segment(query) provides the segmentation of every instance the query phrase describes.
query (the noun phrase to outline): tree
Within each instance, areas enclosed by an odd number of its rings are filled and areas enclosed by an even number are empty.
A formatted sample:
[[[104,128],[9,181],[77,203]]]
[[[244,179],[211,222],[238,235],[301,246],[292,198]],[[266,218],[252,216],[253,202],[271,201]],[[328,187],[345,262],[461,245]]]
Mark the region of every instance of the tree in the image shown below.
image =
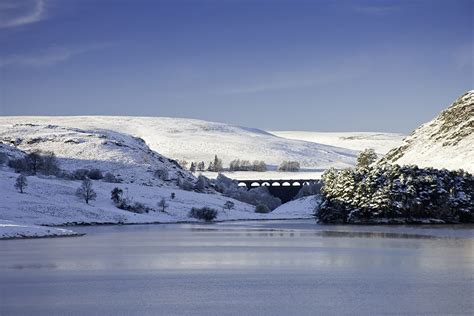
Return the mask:
[[[92,181],[90,179],[86,178],[82,181],[82,182],[81,186],[77,189],[76,194],[78,197],[85,200],[86,204],[89,204],[89,201],[95,200],[97,196],[96,192],[93,189]]]
[[[42,165],[43,161],[41,154],[37,151],[31,153],[27,156],[31,167],[32,173],[35,174],[38,172]]]
[[[214,165],[212,161],[211,161],[208,166],[207,170],[210,171],[214,171]]]
[[[357,159],[357,167],[360,168],[367,168],[374,163],[377,159],[377,155],[373,149],[364,149],[359,155]]]
[[[255,171],[262,172],[267,171],[267,167],[264,161],[256,161],[258,160],[254,161],[252,167],[253,171]]]
[[[172,192],[170,196],[172,198],[170,199],[175,199],[176,194],[173,192]]]
[[[19,175],[16,180],[15,187],[20,193],[24,193],[24,190],[27,186],[27,180],[25,176],[23,175]]]
[[[123,191],[123,190],[117,187],[115,187],[111,192],[111,200],[115,203],[113,204],[117,205],[122,201]]]
[[[214,164],[214,170],[215,172],[219,172],[223,170],[223,164],[222,160],[217,157],[217,155],[215,155],[214,161],[213,166]]]
[[[234,208],[235,204],[234,202],[230,201],[226,201],[224,205],[224,209],[230,210]]]
[[[158,202],[158,206],[162,208],[162,212],[165,212],[166,208],[170,205],[166,202],[166,200],[167,199],[163,198]]]
[[[48,152],[43,156],[42,165],[42,172],[46,175],[58,175],[60,171],[59,164],[58,160],[53,152]]]
[[[295,161],[284,161],[279,165],[278,170],[279,171],[284,171],[295,172],[299,171],[300,167],[300,166],[299,162]]]
[[[190,172],[194,173],[196,170],[196,165],[193,161],[190,166]]]
[[[202,161],[198,163],[197,166],[198,171],[202,171],[201,172],[205,170],[205,163],[206,162]]]

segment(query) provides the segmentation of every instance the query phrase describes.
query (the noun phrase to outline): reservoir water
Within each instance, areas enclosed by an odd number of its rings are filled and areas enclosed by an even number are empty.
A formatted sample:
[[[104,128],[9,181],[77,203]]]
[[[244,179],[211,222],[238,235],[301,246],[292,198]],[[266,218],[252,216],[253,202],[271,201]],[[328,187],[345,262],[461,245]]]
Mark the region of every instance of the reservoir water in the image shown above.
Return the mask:
[[[167,315],[402,315],[412,314],[433,315],[474,315],[474,226],[320,226],[311,220],[286,221],[230,222],[226,223],[80,227],[73,229],[88,234],[82,237],[0,241],[0,315],[126,315],[130,314]]]

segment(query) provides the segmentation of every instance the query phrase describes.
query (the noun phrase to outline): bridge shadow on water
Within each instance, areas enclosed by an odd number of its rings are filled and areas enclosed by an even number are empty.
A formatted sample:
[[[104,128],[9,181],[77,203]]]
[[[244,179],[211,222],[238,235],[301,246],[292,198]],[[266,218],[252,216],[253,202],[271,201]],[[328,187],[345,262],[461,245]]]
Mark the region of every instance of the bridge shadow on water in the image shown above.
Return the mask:
[[[303,186],[308,185],[319,182],[319,179],[278,179],[272,180],[266,179],[268,180],[237,180],[240,187],[245,186],[249,190],[253,188],[262,187],[267,187],[269,191],[272,195],[281,199],[282,203],[285,203],[292,200],[298,193]]]

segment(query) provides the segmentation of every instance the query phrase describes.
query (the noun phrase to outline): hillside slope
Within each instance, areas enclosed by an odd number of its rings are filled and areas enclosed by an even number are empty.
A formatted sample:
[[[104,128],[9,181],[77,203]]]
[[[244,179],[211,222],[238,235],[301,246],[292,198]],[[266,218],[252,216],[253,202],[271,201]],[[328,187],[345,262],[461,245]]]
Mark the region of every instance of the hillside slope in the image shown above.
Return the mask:
[[[374,149],[376,153],[383,155],[393,148],[401,144],[405,136],[397,133],[367,132],[321,132],[299,131],[270,131],[270,133],[283,138],[300,140],[312,142],[359,151],[369,148]]]
[[[461,96],[452,104],[438,116],[431,121],[422,125],[404,140],[402,145],[391,150],[382,161],[400,164],[400,165],[415,164],[422,167],[444,168],[453,170],[462,169],[472,173],[474,172],[474,90],[471,90]]]
[[[25,124],[38,124],[44,127],[50,124],[54,124],[70,130],[100,131],[102,134],[106,130],[132,135],[143,139],[151,149],[165,156],[175,159],[184,159],[190,161],[211,161],[216,153],[221,158],[226,166],[232,159],[262,160],[270,165],[277,166],[284,160],[294,160],[299,162],[303,168],[323,169],[330,167],[342,168],[351,166],[355,164],[356,151],[304,141],[281,138],[261,130],[241,127],[226,124],[190,119],[180,119],[176,118],[84,116],[82,117],[0,117],[0,137],[7,135],[15,136],[17,126],[25,126]]]
[[[61,168],[67,171],[73,171],[80,168],[91,169],[96,168],[104,172],[110,172],[127,182],[135,182],[148,185],[174,184],[178,178],[194,181],[194,177],[188,172],[180,168],[177,163],[151,150],[142,139],[125,134],[103,129],[98,127],[88,129],[59,125],[52,125],[46,122],[31,123],[30,119],[20,123],[8,123],[2,117],[0,127],[0,143],[3,142],[2,152],[7,154],[12,151],[12,147],[5,144],[10,144],[23,151],[29,152],[37,150],[45,152],[54,152],[58,158]],[[156,170],[167,170],[169,181],[162,181],[155,176]]]

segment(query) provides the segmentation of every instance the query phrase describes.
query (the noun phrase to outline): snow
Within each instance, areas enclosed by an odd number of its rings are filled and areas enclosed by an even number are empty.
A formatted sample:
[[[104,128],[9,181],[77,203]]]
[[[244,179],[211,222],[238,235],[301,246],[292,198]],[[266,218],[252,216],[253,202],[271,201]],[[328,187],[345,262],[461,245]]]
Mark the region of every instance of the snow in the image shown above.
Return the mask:
[[[0,118],[0,142],[4,142],[0,150],[12,158],[12,152],[16,150],[16,156],[23,154],[18,149],[26,151],[38,150],[46,152],[54,152],[58,158],[62,170],[71,171],[82,168],[88,169],[99,168],[103,173],[110,172],[127,182],[135,182],[148,185],[160,185],[165,183],[153,175],[155,171],[163,169],[168,171],[170,180],[181,178],[193,181],[193,177],[189,172],[182,170],[174,163],[167,158],[153,151],[140,139],[129,135],[100,128],[89,129],[67,126],[51,125],[55,120],[38,124],[32,123],[28,119],[9,122],[4,118]],[[17,149],[6,145],[14,143]]]
[[[21,224],[13,221],[0,219],[0,239],[26,238],[49,237],[77,236],[81,235],[70,230],[62,228],[48,227],[34,225],[28,224]]]
[[[47,225],[110,224],[165,223],[190,222],[198,222],[198,220],[187,216],[189,211],[192,207],[211,207],[218,211],[217,221],[269,219],[292,219],[306,217],[312,212],[308,211],[293,210],[288,206],[268,214],[259,214],[254,212],[255,207],[218,194],[209,194],[187,191],[165,186],[148,186],[131,183],[116,184],[99,181],[93,181],[93,188],[97,194],[97,199],[88,205],[82,200],[75,196],[75,191],[81,185],[80,181],[58,179],[51,177],[31,176],[27,177],[28,185],[23,194],[16,191],[14,187],[15,180],[18,175],[6,167],[0,167],[0,191],[2,195],[2,202],[0,206],[0,220],[4,223],[14,223],[14,226],[8,225],[0,225],[0,238],[11,237],[69,235],[73,232],[47,227],[38,227],[38,225]],[[116,208],[110,198],[110,192],[115,186],[124,190],[124,196],[141,203],[154,210],[148,213],[138,214]],[[164,197],[169,206],[164,214],[156,204]],[[223,210],[223,204],[229,200],[235,203],[235,208],[231,210]],[[292,206],[299,207],[300,203],[295,202]],[[175,198],[171,199],[172,192],[176,193]]]
[[[389,161],[402,165],[416,164],[421,167],[433,167],[438,169],[445,168],[451,170],[463,169],[474,174],[474,90],[471,90],[456,100],[455,103],[442,113],[431,121],[424,124],[414,131],[411,135],[406,138],[401,146],[393,151],[397,150],[402,154]]]
[[[393,148],[399,146],[407,135],[396,133],[374,132],[322,132],[300,131],[269,131],[274,135],[285,138],[290,139],[300,140],[322,144],[345,148],[358,151],[370,148],[375,150],[376,153],[383,155]]]
[[[324,171],[322,170],[317,170],[305,169],[298,172],[290,172],[268,171],[264,172],[246,171],[234,171],[232,172],[228,171],[220,172],[227,177],[232,179],[245,180],[283,180],[290,179],[311,180],[320,179]],[[201,173],[211,179],[217,178],[218,174],[217,172],[210,172],[206,171]]]
[[[262,130],[192,119],[153,117],[75,116],[77,117],[0,117],[0,139],[22,137],[27,133],[36,132],[35,137],[48,137],[53,140],[60,136],[64,138],[54,143],[24,144],[20,145],[21,149],[49,147],[55,150],[59,157],[70,156],[69,150],[73,147],[71,142],[65,143],[69,132],[72,140],[82,141],[77,147],[91,149],[88,133],[98,136],[104,134],[108,137],[126,138],[125,134],[142,138],[151,149],[167,157],[180,160],[209,162],[217,154],[227,166],[233,159],[262,160],[274,168],[285,160],[291,160],[298,161],[304,169],[325,169],[330,167],[341,168],[349,167],[355,164],[357,152],[349,149],[341,148],[299,140],[294,140],[278,137]],[[93,159],[102,160],[95,157],[101,152],[95,151],[86,156],[84,152],[79,149],[73,155],[82,154],[84,159]],[[58,126],[57,130],[65,130],[56,134],[53,128],[48,130],[44,127],[53,125]],[[95,146],[102,151],[105,146],[98,141],[94,141]],[[136,157],[130,163],[138,162],[141,157]],[[77,135],[78,131],[85,131],[81,135]],[[35,123],[41,127],[29,126]],[[132,142],[128,138],[127,143]]]
[[[275,217],[281,216],[285,218],[290,215],[301,218],[313,218],[314,216],[315,210],[318,206],[320,202],[320,198],[317,196],[307,196],[288,202],[273,210],[272,215]]]

